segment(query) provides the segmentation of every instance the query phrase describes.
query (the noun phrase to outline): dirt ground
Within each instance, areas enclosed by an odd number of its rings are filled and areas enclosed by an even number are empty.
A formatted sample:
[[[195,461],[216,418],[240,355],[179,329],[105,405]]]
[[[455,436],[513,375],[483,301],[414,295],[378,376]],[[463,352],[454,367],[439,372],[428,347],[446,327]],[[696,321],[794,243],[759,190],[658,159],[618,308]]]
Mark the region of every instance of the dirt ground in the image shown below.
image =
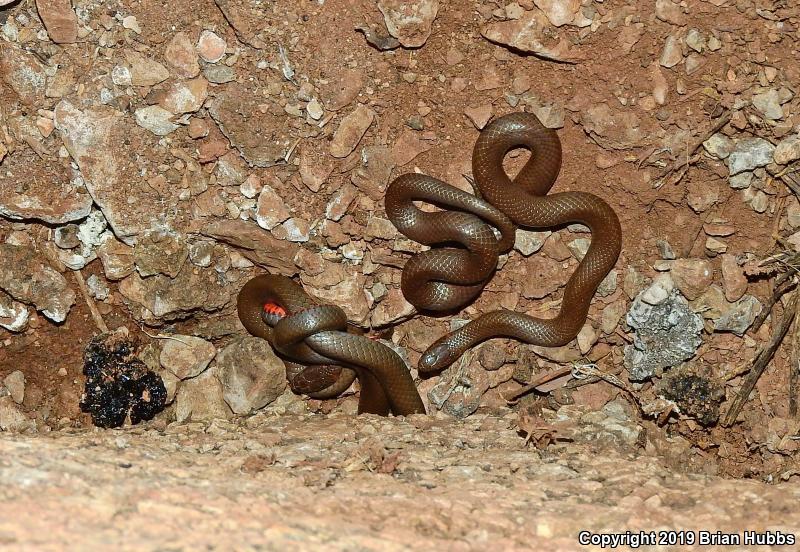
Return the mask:
[[[794,324],[796,271],[800,264],[800,115],[798,51],[800,6],[789,0],[528,0],[508,3],[422,0],[198,1],[0,0],[0,544],[18,550],[83,549],[338,549],[344,550],[579,549],[578,532],[720,531],[740,535],[746,530],[794,535],[799,531],[796,390],[800,333]],[[478,347],[441,375],[416,380],[429,414],[405,419],[355,416],[358,386],[331,401],[304,400],[285,389],[282,364],[262,341],[247,337],[235,313],[235,294],[250,277],[267,271],[297,278],[310,294],[343,308],[355,327],[393,342],[413,368],[428,345],[458,324],[499,307],[544,317],[556,314],[565,284],[592,236],[573,224],[550,233],[518,231],[517,242],[477,301],[455,316],[417,316],[399,292],[401,268],[421,247],[400,235],[386,218],[382,199],[389,181],[406,172],[422,172],[470,191],[472,145],[490,119],[516,111],[532,112],[560,135],[565,159],[555,190],[597,193],[617,211],[623,230],[622,255],[593,300],[586,326],[568,346],[548,349],[497,339]],[[84,353],[91,339],[104,331],[121,331],[145,366],[163,378],[167,407],[150,422],[100,430],[80,405],[85,392]],[[710,549],[668,542],[643,549]],[[512,174],[527,157],[512,152],[506,168]],[[760,378],[750,369],[766,359]]]

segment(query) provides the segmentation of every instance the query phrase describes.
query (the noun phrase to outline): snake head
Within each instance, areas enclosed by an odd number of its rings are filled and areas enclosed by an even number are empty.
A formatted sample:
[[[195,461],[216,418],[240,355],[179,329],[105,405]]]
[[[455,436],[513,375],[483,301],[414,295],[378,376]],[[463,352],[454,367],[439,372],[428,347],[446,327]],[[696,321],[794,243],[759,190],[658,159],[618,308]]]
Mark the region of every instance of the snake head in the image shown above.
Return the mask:
[[[425,351],[419,362],[419,368],[420,372],[426,372],[439,371],[444,369],[454,362],[458,357],[448,345],[445,341],[434,344]]]

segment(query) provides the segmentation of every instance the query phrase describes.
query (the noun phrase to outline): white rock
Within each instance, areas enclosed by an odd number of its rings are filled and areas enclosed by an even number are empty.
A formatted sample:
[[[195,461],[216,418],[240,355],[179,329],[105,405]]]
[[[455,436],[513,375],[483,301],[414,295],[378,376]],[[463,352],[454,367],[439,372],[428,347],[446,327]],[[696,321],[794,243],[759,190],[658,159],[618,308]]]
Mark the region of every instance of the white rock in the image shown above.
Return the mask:
[[[134,114],[137,124],[146,129],[159,136],[164,136],[169,134],[180,127],[171,121],[173,114],[169,111],[156,105],[146,107],[137,109]]]

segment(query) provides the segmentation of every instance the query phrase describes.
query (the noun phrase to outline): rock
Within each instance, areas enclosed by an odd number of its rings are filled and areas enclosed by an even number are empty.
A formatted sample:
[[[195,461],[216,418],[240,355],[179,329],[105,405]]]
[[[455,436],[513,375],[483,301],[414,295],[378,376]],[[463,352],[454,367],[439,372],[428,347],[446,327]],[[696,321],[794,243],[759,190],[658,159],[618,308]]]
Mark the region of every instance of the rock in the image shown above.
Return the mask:
[[[691,358],[702,341],[700,335],[703,328],[703,319],[692,312],[687,302],[677,290],[672,290],[666,298],[654,305],[643,300],[648,289],[635,298],[627,315],[627,323],[635,332],[633,345],[625,345],[624,362],[632,381],[643,381],[652,377],[665,368],[673,366]]]
[[[725,254],[722,257],[722,269],[723,285],[725,292],[725,296],[728,301],[734,302],[740,299],[744,294],[747,288],[748,283],[743,270],[736,261],[735,255]]]
[[[655,5],[655,13],[658,18],[665,22],[680,26],[685,25],[685,17],[680,5],[674,3],[670,0],[656,0]]]
[[[727,252],[727,244],[713,237],[707,237],[705,244],[706,251],[713,254],[721,254]]]
[[[282,223],[282,227],[286,234],[286,239],[293,242],[303,243],[309,241],[311,226],[309,222],[303,219],[295,217],[291,217]]]
[[[262,95],[260,88],[253,89],[237,83],[229,85],[211,101],[207,107],[209,112],[225,136],[250,164],[259,167],[269,167],[282,162],[294,139],[291,126],[286,124],[284,111],[280,106]]]
[[[157,105],[146,106],[135,111],[135,118],[138,125],[159,136],[166,136],[180,127],[171,121],[174,114]]]
[[[424,45],[430,35],[433,22],[437,15],[438,9],[438,0],[378,0],[377,5],[383,15],[386,27],[390,35],[398,39],[404,48],[418,48]]]
[[[185,237],[173,230],[161,227],[145,231],[140,236],[134,251],[134,261],[137,271],[143,278],[157,274],[163,274],[173,278],[178,275],[188,257],[189,252]]]
[[[550,257],[539,256],[527,266],[527,277],[522,283],[522,296],[528,299],[540,299],[546,297],[561,287],[565,285],[566,281],[564,274],[564,270],[562,263],[549,258]]]
[[[535,5],[543,12],[551,24],[557,27],[568,25],[572,25],[580,27],[585,27],[591,25],[591,19],[587,19],[581,12],[581,0],[534,0]],[[523,17],[526,12],[519,10],[515,17],[510,17],[510,19],[519,19]]]
[[[134,248],[127,245],[122,242],[115,239],[111,233],[109,233],[103,237],[103,240],[97,250],[97,254],[103,265],[105,277],[111,280],[119,280],[129,275],[135,270],[134,259]]]
[[[5,42],[0,42],[0,77],[18,96],[22,103],[31,106],[44,97],[47,79],[44,66],[35,56],[15,46]]]
[[[524,256],[529,256],[538,251],[542,248],[546,240],[552,233],[551,231],[537,232],[520,229],[516,229],[514,249],[518,251]]]
[[[464,112],[477,129],[482,130],[492,117],[493,113],[493,109],[491,104],[484,104],[480,106],[467,108]]]
[[[375,201],[382,201],[395,164],[391,151],[388,147],[381,145],[377,146],[365,146],[361,152],[361,165],[351,173],[351,182],[359,189]],[[326,166],[323,170],[328,170]]]
[[[650,67],[650,73],[653,86],[652,94],[657,105],[664,105],[667,99],[669,88],[666,78],[658,63],[653,62]]]
[[[597,331],[590,323],[586,323],[577,335],[577,343],[581,354],[587,354],[598,340],[599,337]]]
[[[746,171],[733,176],[729,176],[729,186],[733,189],[746,189],[750,187],[753,176],[753,172]]]
[[[676,259],[676,256],[672,248],[672,247],[666,239],[660,239],[656,241],[656,246],[662,259],[668,260],[672,260]]]
[[[242,254],[252,262],[267,269],[272,273],[290,276],[297,274],[297,267],[294,260],[300,247],[293,243],[276,238],[256,225],[242,220],[222,220],[205,225],[200,231],[204,235],[229,244],[242,250]]]
[[[758,213],[764,213],[769,207],[769,197],[762,190],[753,190],[751,187],[742,191],[742,195],[745,202],[749,204],[754,211]]]
[[[205,30],[201,32],[197,45],[197,51],[200,57],[205,61],[209,63],[216,63],[224,57],[227,46],[225,40],[212,31]]]
[[[26,329],[29,318],[29,314],[28,310],[24,304],[14,300],[6,293],[0,291],[0,326],[12,332],[20,332]]]
[[[609,335],[615,331],[622,317],[626,312],[627,306],[622,298],[606,306],[601,313],[600,329],[605,335]]]
[[[408,129],[402,131],[392,148],[392,155],[395,165],[399,166],[403,166],[409,163],[419,155],[429,150],[431,146],[419,138],[419,133]]]
[[[58,272],[50,267],[45,260],[33,247],[12,245],[5,243],[0,245],[0,288],[13,298],[23,303],[32,304],[46,317],[56,323],[63,322],[75,300],[75,293],[68,285],[66,279]]]
[[[15,370],[8,375],[3,379],[3,383],[9,392],[12,399],[16,404],[22,404],[24,399],[25,391],[25,386],[26,380],[24,374],[19,370]]]
[[[263,6],[248,2],[240,2],[233,0],[215,0],[215,3],[222,12],[226,20],[234,29],[238,38],[243,42],[259,50],[267,47],[267,45],[258,35],[261,31],[260,23],[262,23],[265,15]]]
[[[84,181],[80,173],[49,158],[41,159],[37,156],[11,155],[2,165],[2,174],[0,186],[0,216],[14,220],[37,220],[53,225],[60,225],[85,218],[91,211],[92,199],[84,187]],[[0,162],[5,148],[0,139]],[[5,185],[12,180],[15,185]]]
[[[778,91],[774,89],[770,89],[760,94],[755,94],[752,99],[753,106],[767,119],[772,120],[777,120],[782,119],[784,115],[779,96]]]
[[[269,184],[264,184],[259,195],[256,212],[256,221],[259,226],[267,230],[271,230],[281,223],[287,220],[291,215],[283,200],[277,192]]]
[[[177,391],[175,402],[175,411],[176,421],[183,422],[190,420],[197,421],[219,419],[228,419],[232,417],[232,412],[224,400],[222,384],[217,377],[217,369],[209,369],[198,376],[181,383]]]
[[[371,321],[372,327],[382,327],[410,316],[415,310],[413,306],[406,301],[400,289],[394,288],[390,288],[385,296],[372,312]]]
[[[680,41],[675,35],[669,35],[666,40],[659,62],[662,67],[671,68],[677,65],[683,58]]]
[[[77,40],[78,28],[77,18],[75,12],[72,8],[71,0],[36,0],[36,8],[52,41],[58,44],[69,43],[73,43]]]
[[[588,251],[589,247],[591,243],[591,240],[587,238],[576,238],[568,243],[567,247],[570,251],[576,260],[581,261],[584,257]]]
[[[306,106],[306,110],[308,114],[311,119],[316,120],[320,120],[324,114],[324,110],[322,106],[316,98],[313,98]]]
[[[10,396],[5,397],[0,397],[0,430],[5,431],[23,431],[30,428],[35,427],[35,422],[31,420],[22,412],[18,408]]]
[[[655,306],[663,304],[670,296],[674,289],[674,283],[671,277],[667,275],[658,275],[651,285],[640,293],[637,298],[648,305]]]
[[[133,50],[125,50],[124,55],[127,65],[128,72],[131,86],[153,86],[162,82],[169,78],[170,74],[168,70],[164,65]]]
[[[751,295],[746,295],[734,303],[730,309],[714,321],[714,331],[729,331],[739,336],[743,335],[751,325],[762,309],[762,305],[758,299]]]
[[[100,301],[104,301],[108,299],[110,293],[110,289],[106,283],[105,280],[95,274],[91,274],[86,280],[87,286],[92,297]]]
[[[701,68],[704,65],[706,61],[704,57],[693,52],[686,56],[685,63],[685,70],[687,75],[691,75]]]
[[[137,320],[152,321],[156,319],[171,320],[182,318],[195,311],[214,312],[229,303],[231,290],[224,282],[220,282],[214,271],[200,271],[192,268],[191,264],[184,264],[184,269],[174,278],[159,274],[143,279],[136,271],[119,283],[119,291],[128,301],[129,307]]]
[[[703,143],[704,149],[711,155],[722,160],[726,159],[735,148],[735,144],[733,140],[721,133],[715,133],[704,142]]]
[[[357,108],[351,113],[344,117],[334,135],[330,145],[330,152],[332,156],[339,158],[347,157],[356,147],[374,120],[375,112],[360,103]]]
[[[692,28],[687,33],[685,40],[686,43],[690,48],[699,53],[702,53],[706,47],[706,41],[705,39],[698,29]]]
[[[728,158],[728,166],[731,176],[736,175],[745,171],[751,171],[759,167],[763,167],[772,162],[775,147],[767,141],[761,138],[746,138],[738,141],[734,149]]]
[[[133,31],[137,34],[141,34],[141,28],[137,19],[135,16],[130,15],[123,18],[122,22],[123,28],[128,29]]]
[[[337,111],[346,106],[356,99],[363,85],[364,76],[362,72],[354,69],[343,69],[335,72],[333,76],[329,79],[328,83],[320,88],[321,96],[326,108],[333,111]]]
[[[369,314],[368,299],[366,293],[365,278],[363,274],[356,272],[348,267],[342,279],[335,284],[324,288],[312,287],[311,291],[314,296],[325,302],[341,306],[351,321],[358,323],[364,322]],[[304,278],[304,283],[308,280]]]
[[[783,139],[776,147],[773,153],[774,162],[780,165],[787,165],[800,158],[800,134],[795,134]]]
[[[163,108],[174,114],[193,113],[197,111],[201,108],[207,97],[208,93],[208,81],[202,76],[192,80],[172,83],[167,89],[163,99],[159,103]]]
[[[197,52],[188,35],[182,32],[178,32],[168,43],[165,52],[164,57],[168,64],[172,69],[174,73],[183,78],[193,78],[199,75],[200,69],[197,57]]]
[[[346,214],[347,210],[357,196],[358,190],[348,181],[336,191],[327,204],[325,214],[327,219],[334,221],[339,221]]]
[[[286,372],[284,364],[275,354],[265,340],[254,337],[245,337],[236,340],[224,348],[218,355],[217,366],[218,377],[222,385],[224,400],[235,414],[245,415],[262,408],[280,396],[286,387]]]
[[[569,41],[562,37],[557,40],[553,37],[553,33],[549,32],[550,22],[542,11],[526,11],[519,19],[490,23],[480,29],[482,36],[490,41],[551,60],[575,63],[584,58],[572,45]]]
[[[222,84],[234,81],[236,80],[236,74],[234,69],[226,65],[208,65],[203,70],[203,76],[210,82],[216,84]]]
[[[580,116],[584,129],[597,143],[607,149],[629,149],[638,145],[647,139],[647,132],[642,126],[639,118],[635,113],[628,111],[613,111],[607,103],[599,103],[591,106]]]
[[[698,297],[710,286],[713,279],[713,268],[708,261],[700,259],[677,259],[672,263],[670,274],[677,288],[685,295],[687,299],[692,300]]]

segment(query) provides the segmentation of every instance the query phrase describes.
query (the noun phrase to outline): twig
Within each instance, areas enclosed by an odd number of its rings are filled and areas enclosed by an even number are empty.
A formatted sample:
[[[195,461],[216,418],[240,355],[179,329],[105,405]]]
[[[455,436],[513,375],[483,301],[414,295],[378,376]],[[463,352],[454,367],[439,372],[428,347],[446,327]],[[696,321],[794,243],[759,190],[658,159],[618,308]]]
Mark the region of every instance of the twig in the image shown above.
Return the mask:
[[[569,374],[572,372],[573,368],[570,366],[559,368],[537,375],[531,382],[504,399],[510,404],[515,403],[519,398],[540,386],[551,381]]]
[[[770,340],[766,346],[760,349],[742,386],[727,412],[722,422],[722,426],[731,426],[735,421],[742,408],[747,401],[750,394],[780,345],[795,318],[797,310],[797,299],[798,291],[794,290],[786,306],[779,326],[774,330]]]
[[[768,316],[779,299],[797,285],[796,280],[792,279],[787,282],[789,276],[794,274],[790,272],[786,272],[778,275],[775,282],[774,291],[760,312],[756,317],[751,327],[753,332],[757,332]]]
[[[192,346],[187,342],[177,337],[173,336],[166,335],[160,334],[151,334],[146,331],[142,325],[140,325],[140,329],[144,334],[152,339],[156,339],[173,340],[183,344],[188,347]]]
[[[96,326],[104,333],[108,333],[109,329],[96,306],[96,305],[89,292],[88,288],[80,270],[75,270],[73,273],[86,303],[89,309]]]
[[[656,180],[660,183],[655,188],[660,188],[664,183],[667,177],[676,172],[680,171],[678,177],[673,179],[672,184],[677,184],[683,177],[686,171],[682,169],[689,166],[693,161],[693,154],[700,148],[704,142],[730,122],[732,115],[732,111],[728,111],[720,116],[710,129],[690,144],[684,157],[675,161],[673,165],[663,171]]]
[[[795,324],[793,329],[792,342],[792,350],[790,358],[789,381],[788,396],[789,394],[789,413],[791,417],[797,417],[798,409],[798,386],[800,383],[800,324]]]

